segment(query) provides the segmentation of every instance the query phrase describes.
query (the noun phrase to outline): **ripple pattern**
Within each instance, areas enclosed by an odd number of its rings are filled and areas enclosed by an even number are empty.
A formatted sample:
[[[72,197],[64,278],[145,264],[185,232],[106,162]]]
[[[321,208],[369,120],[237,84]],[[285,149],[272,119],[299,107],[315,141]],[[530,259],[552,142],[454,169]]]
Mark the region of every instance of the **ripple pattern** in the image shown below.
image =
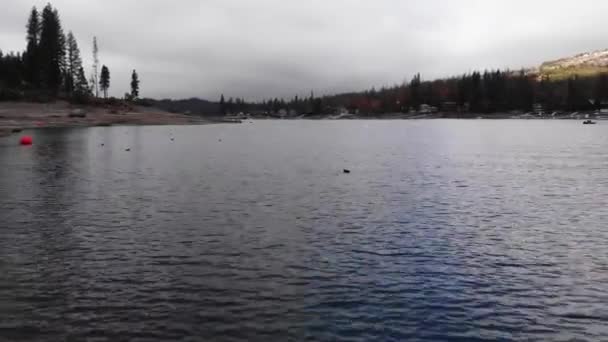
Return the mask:
[[[435,121],[269,121],[243,125],[187,127],[122,127],[35,131],[36,146],[18,148],[6,138],[0,141],[0,341],[567,341],[599,341],[608,339],[608,177],[608,124],[589,128],[570,121]],[[171,143],[169,135],[181,137]]]

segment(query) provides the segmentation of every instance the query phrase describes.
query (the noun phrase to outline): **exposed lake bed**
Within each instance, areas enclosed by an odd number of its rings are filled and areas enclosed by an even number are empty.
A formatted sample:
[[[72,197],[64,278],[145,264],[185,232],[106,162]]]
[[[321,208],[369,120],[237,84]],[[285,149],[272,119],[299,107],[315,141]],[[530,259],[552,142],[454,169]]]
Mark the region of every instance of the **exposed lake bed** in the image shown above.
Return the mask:
[[[62,101],[57,101],[48,103],[18,102],[0,102],[0,136],[6,136],[24,129],[33,128],[87,127],[121,125],[190,125],[205,124],[224,121],[217,118],[203,118],[199,116],[191,116],[163,111],[155,108],[132,105],[125,102],[118,102],[114,105],[77,105]]]

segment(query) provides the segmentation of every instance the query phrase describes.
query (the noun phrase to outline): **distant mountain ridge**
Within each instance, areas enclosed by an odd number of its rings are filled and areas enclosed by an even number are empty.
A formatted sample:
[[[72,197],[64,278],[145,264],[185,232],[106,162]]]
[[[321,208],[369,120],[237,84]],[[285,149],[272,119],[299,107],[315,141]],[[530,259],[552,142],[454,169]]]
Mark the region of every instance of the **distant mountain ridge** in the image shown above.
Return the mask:
[[[542,64],[542,67],[547,68],[564,68],[585,66],[602,67],[608,67],[608,49],[595,51],[583,53],[573,56],[574,57],[563,58],[553,61],[549,61]]]
[[[596,75],[600,73],[608,72],[608,49],[604,49],[591,52],[587,52],[568,57],[542,63],[538,70],[538,72],[541,76],[553,79],[565,79],[577,75],[583,77]]]

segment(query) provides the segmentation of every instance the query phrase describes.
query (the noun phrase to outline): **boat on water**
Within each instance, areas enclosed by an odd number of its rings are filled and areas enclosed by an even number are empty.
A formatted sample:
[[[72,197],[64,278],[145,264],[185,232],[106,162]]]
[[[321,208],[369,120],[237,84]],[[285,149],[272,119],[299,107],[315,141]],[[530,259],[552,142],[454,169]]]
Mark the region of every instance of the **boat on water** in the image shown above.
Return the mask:
[[[582,123],[585,125],[593,125],[597,123],[591,120],[587,120]]]

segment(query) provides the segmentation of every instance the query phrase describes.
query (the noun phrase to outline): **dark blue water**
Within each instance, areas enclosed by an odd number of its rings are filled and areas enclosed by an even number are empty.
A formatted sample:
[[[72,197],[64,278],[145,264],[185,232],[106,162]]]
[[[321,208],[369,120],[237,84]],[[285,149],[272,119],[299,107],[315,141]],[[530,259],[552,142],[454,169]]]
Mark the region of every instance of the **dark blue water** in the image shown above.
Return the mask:
[[[596,341],[608,339],[608,125],[587,126],[567,121],[436,121],[270,121],[231,125],[180,127],[125,127],[36,131],[34,147],[18,147],[15,136],[0,139],[0,340],[5,341],[403,341]]]

